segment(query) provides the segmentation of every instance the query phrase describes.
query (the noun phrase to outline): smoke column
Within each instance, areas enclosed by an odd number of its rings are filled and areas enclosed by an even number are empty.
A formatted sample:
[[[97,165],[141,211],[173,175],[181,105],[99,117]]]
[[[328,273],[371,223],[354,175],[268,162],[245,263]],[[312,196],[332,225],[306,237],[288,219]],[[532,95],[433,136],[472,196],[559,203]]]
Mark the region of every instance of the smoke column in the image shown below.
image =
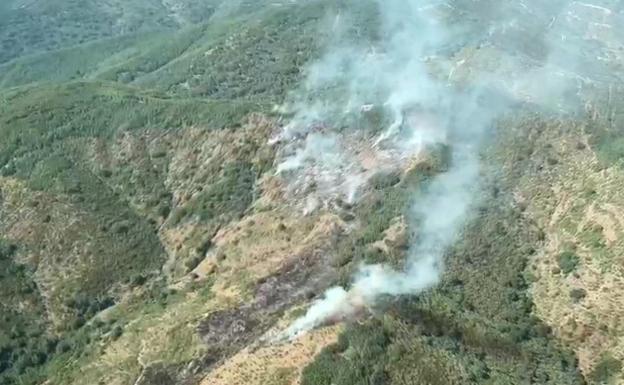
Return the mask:
[[[323,297],[312,304],[306,315],[297,320],[283,333],[282,338],[292,338],[324,323],[348,318],[387,295],[416,294],[434,286],[441,276],[444,252],[455,240],[466,220],[479,190],[479,147],[495,120],[514,103],[520,102],[557,110],[570,106],[600,67],[572,60],[570,52],[584,44],[582,27],[594,25],[577,17],[572,19],[579,25],[570,25],[569,16],[578,12],[578,2],[564,1],[541,2],[469,1],[437,2],[418,0],[375,0],[381,19],[380,40],[373,42],[344,42],[340,40],[344,15],[337,15],[332,25],[338,40],[321,59],[310,66],[302,88],[294,92],[285,108],[294,117],[278,139],[287,142],[300,137],[319,142],[318,134],[310,135],[310,129],[321,122],[338,121],[357,113],[366,105],[381,105],[392,118],[385,130],[375,139],[374,147],[402,151],[409,156],[417,153],[422,146],[437,143],[443,136],[452,153],[449,169],[433,178],[422,195],[413,202],[409,216],[417,226],[417,235],[409,249],[404,268],[398,271],[384,265],[363,265],[355,275],[350,288],[335,287],[326,291]],[[414,109],[433,114],[436,129],[423,136],[407,118]],[[301,149],[295,157],[284,161],[280,169],[301,168]],[[487,55],[467,55],[470,49],[493,53],[495,67],[483,60]],[[329,156],[330,162],[348,162],[349,155]],[[616,15],[594,7],[599,18]],[[341,151],[333,135],[329,149]],[[322,162],[327,153],[318,155],[317,161]],[[571,48],[558,43],[563,38]]]

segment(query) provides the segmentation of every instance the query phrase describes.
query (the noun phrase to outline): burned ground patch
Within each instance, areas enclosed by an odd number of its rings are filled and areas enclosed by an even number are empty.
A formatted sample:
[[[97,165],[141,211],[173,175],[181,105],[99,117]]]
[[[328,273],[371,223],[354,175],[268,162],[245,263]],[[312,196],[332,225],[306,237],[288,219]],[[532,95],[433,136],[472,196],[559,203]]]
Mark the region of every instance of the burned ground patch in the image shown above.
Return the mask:
[[[294,306],[312,298],[330,285],[336,277],[327,267],[327,250],[318,249],[299,255],[293,255],[274,273],[257,281],[251,301],[236,308],[218,311],[211,314],[199,323],[197,330],[206,346],[208,351],[201,362],[203,372],[206,372],[245,347],[250,345],[257,341],[274,326],[284,312]]]

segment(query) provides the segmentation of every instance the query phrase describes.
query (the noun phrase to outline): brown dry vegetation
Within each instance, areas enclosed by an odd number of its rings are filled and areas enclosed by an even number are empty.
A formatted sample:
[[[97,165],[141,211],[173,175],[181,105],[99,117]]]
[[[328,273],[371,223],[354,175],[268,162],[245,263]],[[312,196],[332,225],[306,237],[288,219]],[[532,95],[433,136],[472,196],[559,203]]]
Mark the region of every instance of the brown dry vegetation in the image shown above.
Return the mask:
[[[624,360],[624,352],[622,320],[624,316],[624,278],[623,261],[624,245],[622,215],[624,211],[624,196],[621,188],[624,184],[624,176],[619,165],[603,166],[588,142],[587,127],[581,124],[564,121],[553,121],[522,126],[523,135],[528,135],[531,148],[524,158],[529,170],[520,180],[515,191],[516,204],[526,210],[524,215],[537,223],[544,233],[544,244],[530,259],[528,269],[534,280],[531,290],[536,306],[536,314],[553,328],[555,335],[574,349],[578,357],[581,370],[588,378],[606,356]],[[511,163],[518,160],[517,155],[507,159],[506,164],[509,169],[513,168]]]
[[[337,336],[340,331],[340,325],[311,332],[294,341],[277,345],[270,345],[257,348],[245,348],[209,374],[200,384],[204,385],[299,385],[302,369],[310,363],[321,350],[337,341]]]

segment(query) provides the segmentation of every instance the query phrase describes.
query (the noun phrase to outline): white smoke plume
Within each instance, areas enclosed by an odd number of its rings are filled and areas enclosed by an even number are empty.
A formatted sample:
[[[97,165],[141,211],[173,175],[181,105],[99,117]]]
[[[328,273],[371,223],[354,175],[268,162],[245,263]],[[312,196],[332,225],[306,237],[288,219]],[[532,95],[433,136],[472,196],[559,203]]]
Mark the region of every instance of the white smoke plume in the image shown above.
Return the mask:
[[[364,311],[386,295],[416,294],[435,285],[441,276],[444,252],[453,243],[466,220],[479,190],[480,167],[479,148],[497,117],[515,103],[529,103],[553,111],[562,111],[575,105],[587,85],[611,79],[601,69],[621,59],[622,36],[612,30],[621,30],[622,8],[564,0],[480,1],[370,0],[376,2],[381,20],[380,37],[375,41],[344,41],[340,39],[345,17],[339,14],[332,25],[338,38],[325,56],[309,67],[306,80],[284,108],[293,118],[275,141],[284,144],[285,156],[277,172],[295,171],[295,175],[324,174],[329,195],[347,194],[344,180],[350,180],[351,199],[357,199],[353,191],[361,187],[374,170],[362,170],[362,161],[348,145],[352,137],[367,137],[364,133],[339,127],[349,125],[350,119],[379,106],[391,117],[384,129],[370,143],[368,150],[391,162],[400,162],[415,156],[430,144],[443,143],[451,148],[452,158],[449,169],[431,180],[425,192],[412,204],[410,216],[418,223],[417,236],[411,246],[403,269],[399,272],[385,265],[361,266],[348,289],[336,287],[330,289],[284,332],[281,338],[292,338],[324,323],[339,321]],[[592,47],[603,55],[611,55],[607,63],[599,63],[574,55],[574,49]],[[383,168],[384,162],[371,166]]]

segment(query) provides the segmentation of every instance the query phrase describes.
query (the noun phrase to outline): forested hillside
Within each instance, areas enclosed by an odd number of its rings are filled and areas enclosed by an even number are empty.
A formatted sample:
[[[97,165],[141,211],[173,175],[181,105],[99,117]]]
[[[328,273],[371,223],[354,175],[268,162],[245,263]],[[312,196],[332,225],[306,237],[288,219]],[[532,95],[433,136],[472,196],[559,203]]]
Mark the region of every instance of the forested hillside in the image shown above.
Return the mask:
[[[624,294],[624,194],[624,122],[622,5],[610,0],[590,5],[558,0],[552,4],[457,0],[442,4],[410,0],[410,12],[424,12],[454,33],[450,44],[438,36],[389,34],[382,2],[353,0],[267,1],[175,0],[7,0],[0,2],[0,384],[406,385],[411,384],[617,384],[622,382]],[[275,338],[338,286],[350,291],[365,265],[403,271],[436,216],[424,215],[417,202],[427,200],[438,178],[452,174],[463,139],[479,162],[469,205],[439,263],[440,277],[421,291],[386,292],[344,316],[328,317],[294,338]],[[421,99],[402,111],[401,135],[410,124],[429,135],[429,126],[445,122],[457,130],[414,153],[410,137],[400,137],[391,145],[385,135],[396,99],[376,100],[414,80],[407,72],[392,84],[384,75],[404,66],[384,66],[386,56],[421,38],[424,56],[399,56],[435,80],[412,87]],[[474,105],[499,103],[504,104],[473,147]],[[395,15],[389,24],[408,28],[411,23]],[[343,57],[359,50],[367,54],[352,63]],[[444,100],[450,89],[461,95],[455,104]],[[451,205],[438,216],[452,216],[457,209]]]

